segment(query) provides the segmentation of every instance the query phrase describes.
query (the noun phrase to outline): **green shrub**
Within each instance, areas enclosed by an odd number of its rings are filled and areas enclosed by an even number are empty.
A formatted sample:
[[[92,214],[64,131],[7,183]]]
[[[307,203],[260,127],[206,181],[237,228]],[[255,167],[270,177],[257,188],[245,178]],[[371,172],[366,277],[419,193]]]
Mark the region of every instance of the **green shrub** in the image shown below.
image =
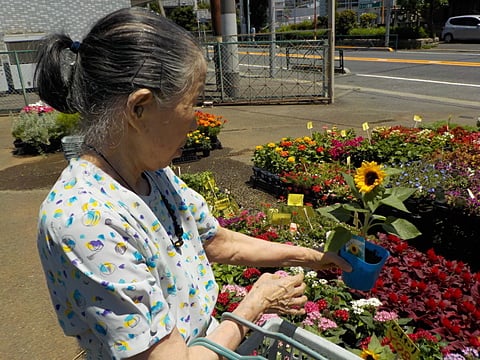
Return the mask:
[[[52,142],[61,138],[63,134],[56,120],[57,116],[57,112],[42,113],[44,114],[30,113],[23,112],[14,118],[12,125],[12,136],[16,139],[18,139],[36,149],[39,153],[43,152],[45,147],[49,146]]]
[[[391,34],[397,34],[399,39],[401,40],[406,39],[410,39],[425,38],[429,36],[423,27],[402,27],[398,26],[400,27],[395,27],[391,30]]]
[[[78,126],[80,117],[79,114],[66,114],[51,110],[43,112],[27,109],[27,111],[22,110],[18,115],[14,116],[12,124],[11,134],[15,140],[19,140],[28,146],[29,150],[26,152],[41,153],[48,151],[56,151],[62,146],[60,141],[62,137],[73,134]]]
[[[78,127],[80,120],[80,115],[77,113],[73,114],[57,113],[56,121],[60,131],[62,132],[63,136],[71,135],[74,134]]]
[[[375,21],[377,18],[379,16],[375,13],[364,13],[360,15],[360,26],[363,28],[370,28],[375,27]]]
[[[350,30],[356,26],[356,14],[357,13],[352,10],[346,10],[336,14],[336,31],[338,35],[348,35]]]
[[[355,27],[357,28],[352,28],[349,33],[349,35],[354,36],[360,36],[364,37],[373,36],[377,37],[380,36],[384,36],[386,31],[384,27],[370,28],[361,28]]]

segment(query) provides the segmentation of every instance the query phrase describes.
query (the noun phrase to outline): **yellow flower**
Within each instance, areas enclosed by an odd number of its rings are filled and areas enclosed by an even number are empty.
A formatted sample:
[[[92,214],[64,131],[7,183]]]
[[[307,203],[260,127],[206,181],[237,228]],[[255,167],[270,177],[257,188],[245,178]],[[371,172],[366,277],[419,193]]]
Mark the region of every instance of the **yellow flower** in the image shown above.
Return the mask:
[[[281,147],[276,147],[275,151],[279,153],[279,152],[283,151],[283,148]]]
[[[356,255],[360,253],[360,248],[355,244],[351,244],[348,249],[351,254]]]
[[[254,148],[258,151],[263,149],[263,146],[261,145],[258,145]]]
[[[293,163],[295,162],[295,157],[293,156],[289,156],[291,157],[288,157],[287,161]]]
[[[381,357],[372,351],[367,349],[364,349],[360,355],[361,358],[367,360],[379,360],[380,358]]]
[[[275,148],[276,146],[276,144],[272,142],[271,142],[266,145],[270,148]]]
[[[354,178],[355,183],[360,192],[367,193],[371,192],[373,189],[382,183],[386,175],[386,174],[376,162],[363,162],[360,168],[357,169]]]

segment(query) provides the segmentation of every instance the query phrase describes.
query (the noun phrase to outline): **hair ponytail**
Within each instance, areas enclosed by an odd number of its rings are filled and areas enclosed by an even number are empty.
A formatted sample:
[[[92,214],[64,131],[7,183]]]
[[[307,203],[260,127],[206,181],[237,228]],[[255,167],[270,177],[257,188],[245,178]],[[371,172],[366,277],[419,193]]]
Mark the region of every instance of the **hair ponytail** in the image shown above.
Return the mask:
[[[64,113],[72,113],[76,112],[75,106],[69,101],[71,97],[70,91],[71,67],[67,62],[65,55],[63,54],[64,50],[69,49],[74,43],[70,37],[64,34],[52,34],[45,38],[42,45],[39,50],[37,58],[37,66],[35,72],[35,82],[38,89],[38,93],[41,99],[57,110]]]

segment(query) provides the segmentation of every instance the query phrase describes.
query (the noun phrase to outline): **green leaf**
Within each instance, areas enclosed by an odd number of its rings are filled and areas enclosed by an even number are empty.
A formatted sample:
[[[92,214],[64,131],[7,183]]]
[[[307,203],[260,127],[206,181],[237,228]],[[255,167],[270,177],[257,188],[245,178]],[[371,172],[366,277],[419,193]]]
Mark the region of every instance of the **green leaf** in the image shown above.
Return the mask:
[[[406,240],[414,238],[422,234],[416,227],[416,226],[407,220],[403,219],[400,219],[392,217],[388,217],[386,222],[382,226],[387,233],[391,233],[396,235],[400,237],[401,239]]]
[[[387,176],[391,176],[401,174],[403,171],[401,169],[395,168],[389,168],[391,167],[383,169]],[[402,153],[400,152],[399,152],[400,154]]]
[[[352,235],[350,231],[343,227],[338,226],[331,231],[327,237],[325,244],[325,251],[337,252],[351,239]]]
[[[406,200],[418,190],[414,188],[400,187],[393,187],[395,188],[391,188],[387,189],[386,193],[396,197],[402,201]]]
[[[381,199],[380,202],[382,204],[399,210],[404,212],[409,213],[409,211],[405,206],[402,200],[397,197],[393,195],[390,195],[385,198]]]
[[[342,175],[349,187],[353,195],[359,200],[363,199],[362,198],[361,194],[358,190],[355,184],[354,179],[351,175],[344,173],[342,173]]]

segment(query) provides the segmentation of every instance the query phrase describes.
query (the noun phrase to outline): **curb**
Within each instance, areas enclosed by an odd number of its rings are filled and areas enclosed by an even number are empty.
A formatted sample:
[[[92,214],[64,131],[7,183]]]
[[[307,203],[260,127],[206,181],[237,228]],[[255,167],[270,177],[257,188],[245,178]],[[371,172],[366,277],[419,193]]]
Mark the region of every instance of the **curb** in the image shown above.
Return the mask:
[[[390,47],[370,47],[352,46],[336,46],[335,49],[351,50],[366,51],[370,50],[381,51],[394,52],[394,49]]]

